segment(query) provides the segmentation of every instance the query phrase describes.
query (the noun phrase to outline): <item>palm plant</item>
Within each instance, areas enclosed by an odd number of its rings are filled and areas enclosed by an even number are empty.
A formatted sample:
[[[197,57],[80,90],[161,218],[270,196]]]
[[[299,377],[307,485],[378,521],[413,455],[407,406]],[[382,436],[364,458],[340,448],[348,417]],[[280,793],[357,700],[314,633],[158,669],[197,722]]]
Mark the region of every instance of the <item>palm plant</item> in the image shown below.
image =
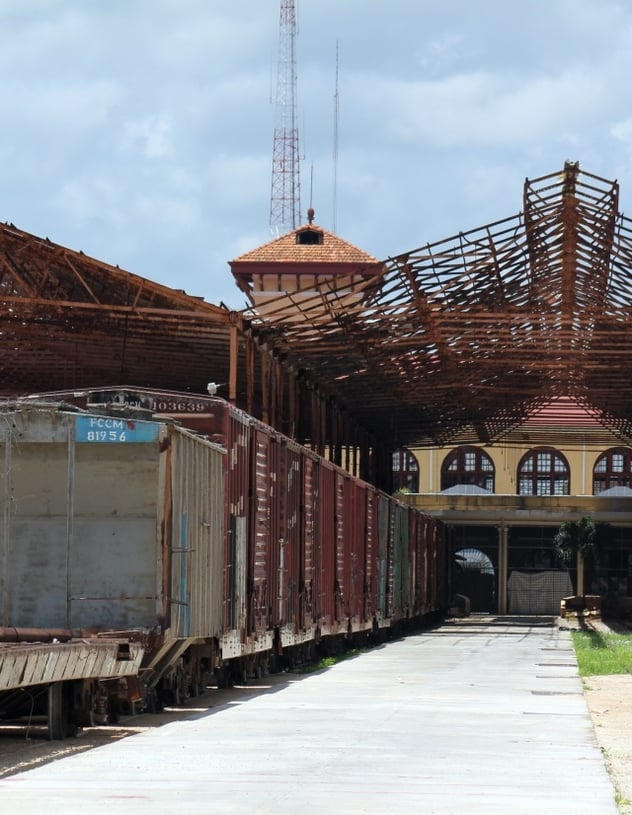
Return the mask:
[[[554,547],[557,558],[564,566],[568,567],[579,552],[585,558],[596,555],[597,529],[593,519],[589,516],[583,516],[577,522],[571,521],[564,522],[560,527],[554,538]]]

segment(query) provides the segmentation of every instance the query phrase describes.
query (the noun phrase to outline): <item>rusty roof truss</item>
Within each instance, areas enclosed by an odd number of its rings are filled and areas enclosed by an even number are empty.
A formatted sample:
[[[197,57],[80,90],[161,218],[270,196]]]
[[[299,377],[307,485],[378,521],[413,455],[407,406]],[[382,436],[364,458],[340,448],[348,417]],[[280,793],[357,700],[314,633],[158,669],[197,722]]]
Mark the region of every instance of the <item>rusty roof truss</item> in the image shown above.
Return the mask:
[[[401,446],[494,441],[524,420],[532,410],[552,399],[568,396],[584,407],[605,426],[627,439],[632,435],[632,222],[618,211],[619,185],[581,170],[576,163],[566,162],[563,171],[525,182],[523,211],[517,215],[387,259],[381,272],[350,291],[331,280],[320,283],[313,291],[282,297],[278,311],[268,307],[265,317],[252,314],[252,322],[276,351],[319,381],[367,427],[379,428]]]

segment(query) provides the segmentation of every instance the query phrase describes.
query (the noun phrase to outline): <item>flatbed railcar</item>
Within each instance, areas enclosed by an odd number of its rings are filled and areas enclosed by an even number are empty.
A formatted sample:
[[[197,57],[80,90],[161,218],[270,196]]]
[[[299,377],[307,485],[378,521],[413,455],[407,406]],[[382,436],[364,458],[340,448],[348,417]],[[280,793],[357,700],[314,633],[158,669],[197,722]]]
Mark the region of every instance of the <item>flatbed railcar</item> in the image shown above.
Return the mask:
[[[82,602],[71,590],[53,613],[21,605],[19,618],[22,625],[56,624],[98,632],[141,630],[154,636],[140,671],[140,686],[147,698],[173,698],[198,692],[210,680],[226,685],[313,657],[316,647],[327,648],[388,633],[441,611],[440,578],[442,525],[410,506],[364,482],[219,398],[124,387],[34,395],[15,408],[22,422],[31,410],[48,411],[49,432],[43,427],[32,467],[43,467],[45,440],[53,441],[55,425],[66,425],[65,460],[89,460],[92,466],[85,472],[75,471],[66,495],[87,482],[93,495],[91,536],[78,536],[77,505],[69,500],[59,516],[73,531],[73,546],[56,554],[62,562],[69,552],[67,584],[75,585],[75,570],[92,575],[92,593],[101,597],[101,603]],[[130,423],[153,438],[145,442],[108,438],[109,422]],[[139,523],[135,495],[144,495],[144,523]],[[91,421],[97,435],[77,437],[77,426],[88,428]],[[112,517],[127,526],[124,536],[114,532]],[[28,580],[26,573],[11,574],[10,585]],[[4,508],[12,529],[14,508]],[[55,480],[64,483],[59,468]]]

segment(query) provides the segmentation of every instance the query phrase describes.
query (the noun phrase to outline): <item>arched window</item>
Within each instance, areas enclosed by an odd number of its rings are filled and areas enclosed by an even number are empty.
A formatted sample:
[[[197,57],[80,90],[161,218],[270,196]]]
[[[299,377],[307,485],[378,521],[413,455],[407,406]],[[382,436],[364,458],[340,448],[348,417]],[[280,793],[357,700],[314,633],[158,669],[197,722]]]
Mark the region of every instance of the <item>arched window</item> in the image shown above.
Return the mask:
[[[482,449],[471,446],[464,446],[455,449],[444,460],[441,471],[441,491],[445,490],[458,485],[474,485],[494,493],[495,470],[492,460]]]
[[[394,451],[392,460],[393,478],[393,491],[404,489],[416,494],[419,490],[419,469],[417,461],[414,455],[408,449],[403,448]]]
[[[542,496],[551,495],[570,495],[570,467],[562,454],[551,448],[537,448],[528,452],[521,460],[518,467],[518,494]]]
[[[595,464],[593,471],[593,494],[597,495],[605,490],[615,487],[632,487],[632,451],[628,448],[612,448],[601,455]]]

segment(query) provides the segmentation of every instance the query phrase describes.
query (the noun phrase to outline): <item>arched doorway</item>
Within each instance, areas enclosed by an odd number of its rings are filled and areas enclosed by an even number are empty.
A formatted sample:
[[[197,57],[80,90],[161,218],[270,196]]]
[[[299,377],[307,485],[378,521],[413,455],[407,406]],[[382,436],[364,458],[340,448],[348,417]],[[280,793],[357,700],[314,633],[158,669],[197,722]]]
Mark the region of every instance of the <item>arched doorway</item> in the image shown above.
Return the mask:
[[[498,540],[497,531],[494,527],[463,526],[453,528],[451,568],[451,595],[463,595],[470,599],[470,611],[478,613],[497,613]]]
[[[496,577],[494,567],[490,558],[481,550],[474,548],[459,549],[455,554],[455,593],[464,595],[470,599],[470,611],[475,612],[490,612],[494,610],[496,605],[495,598],[495,589]]]

